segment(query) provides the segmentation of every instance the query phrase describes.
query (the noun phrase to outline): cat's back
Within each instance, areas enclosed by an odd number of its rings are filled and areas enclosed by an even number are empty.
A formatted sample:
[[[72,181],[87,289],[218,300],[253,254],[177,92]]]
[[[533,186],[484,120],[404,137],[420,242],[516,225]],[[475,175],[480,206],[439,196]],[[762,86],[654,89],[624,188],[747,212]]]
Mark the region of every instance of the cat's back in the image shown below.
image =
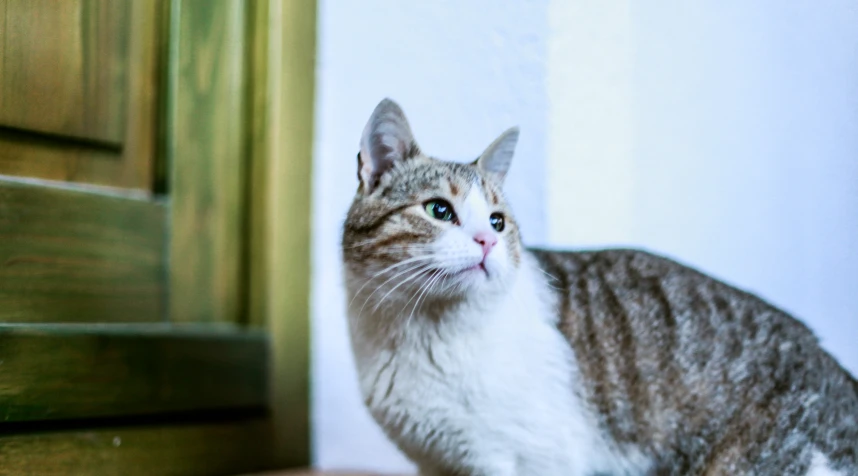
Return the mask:
[[[761,299],[668,258],[640,250],[620,249],[595,251],[565,252],[535,249],[530,251],[548,277],[546,282],[556,298],[559,327],[574,350],[586,398],[600,418],[604,430],[617,444],[637,447],[681,474],[722,468],[726,472],[748,469],[766,455],[764,474],[804,474],[814,458],[822,456],[835,468],[845,468],[843,475],[858,472],[858,384],[836,361],[821,349],[815,336],[805,325]]]

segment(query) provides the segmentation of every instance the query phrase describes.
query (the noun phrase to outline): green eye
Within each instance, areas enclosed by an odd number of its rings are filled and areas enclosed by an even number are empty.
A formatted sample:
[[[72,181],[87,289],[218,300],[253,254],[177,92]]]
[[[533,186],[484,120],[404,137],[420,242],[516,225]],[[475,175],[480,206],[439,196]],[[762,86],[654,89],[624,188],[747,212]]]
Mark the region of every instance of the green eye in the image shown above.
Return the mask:
[[[505,221],[504,216],[500,213],[493,213],[490,217],[490,224],[497,232],[501,232],[505,227]]]
[[[433,218],[443,221],[451,221],[455,219],[455,214],[452,206],[447,201],[439,199],[428,201],[424,206],[425,211]]]

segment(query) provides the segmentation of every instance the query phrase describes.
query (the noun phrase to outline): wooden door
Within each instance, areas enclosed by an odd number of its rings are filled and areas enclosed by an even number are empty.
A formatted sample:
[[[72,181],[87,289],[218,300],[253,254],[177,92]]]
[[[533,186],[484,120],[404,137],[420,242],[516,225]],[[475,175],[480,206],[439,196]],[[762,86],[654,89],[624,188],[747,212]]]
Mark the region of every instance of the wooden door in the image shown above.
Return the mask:
[[[271,210],[255,191],[278,185],[267,172],[276,143],[284,139],[309,144],[309,134],[272,136],[268,119],[278,108],[261,99],[273,93],[286,97],[270,64],[282,65],[284,24],[314,20],[314,11],[273,0],[0,0],[0,417],[0,474],[233,474],[307,461],[307,422],[306,378],[294,364],[306,367],[306,305],[283,333],[282,322],[274,325],[272,316],[296,306],[269,306],[277,274],[267,271]],[[272,369],[283,367],[283,355],[291,358],[292,375],[271,380]],[[309,170],[309,149],[302,157],[296,170]],[[301,40],[294,47],[312,47],[313,41]],[[290,341],[291,351],[272,346]],[[297,207],[308,213],[308,197]],[[311,107],[299,111],[311,120]],[[275,404],[271,396],[288,397]]]
[[[155,200],[157,47],[156,2],[108,2],[93,0],[0,0],[3,29],[0,38],[0,172],[6,176],[0,186],[0,264],[0,322],[155,322],[163,319],[167,295],[165,265],[168,208]]]

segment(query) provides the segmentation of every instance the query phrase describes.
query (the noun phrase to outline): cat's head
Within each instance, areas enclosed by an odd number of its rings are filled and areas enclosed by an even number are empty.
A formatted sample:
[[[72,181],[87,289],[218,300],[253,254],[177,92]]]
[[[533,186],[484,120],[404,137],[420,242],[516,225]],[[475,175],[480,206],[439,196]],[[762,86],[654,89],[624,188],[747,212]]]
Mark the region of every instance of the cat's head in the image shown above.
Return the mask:
[[[472,163],[447,162],[427,156],[418,147],[402,109],[393,100],[385,99],[374,110],[363,132],[358,157],[359,188],[345,223],[342,244],[350,292],[370,296],[360,301],[382,304],[438,298],[453,299],[506,291],[521,262],[522,246],[517,225],[502,191],[502,184],[510,164],[518,137],[518,128],[512,128],[502,134]]]

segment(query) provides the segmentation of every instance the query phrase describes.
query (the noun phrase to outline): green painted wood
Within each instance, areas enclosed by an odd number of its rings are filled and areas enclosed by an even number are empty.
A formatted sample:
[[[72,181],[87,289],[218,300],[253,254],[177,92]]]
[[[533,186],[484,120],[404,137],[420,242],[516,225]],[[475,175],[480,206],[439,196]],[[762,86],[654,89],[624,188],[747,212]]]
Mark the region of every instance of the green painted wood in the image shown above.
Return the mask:
[[[171,295],[170,320],[185,322],[219,321],[238,322],[242,317],[244,303],[245,199],[245,71],[245,1],[237,0],[211,2],[207,0],[180,0],[171,22],[177,31],[171,64],[172,77],[168,121],[172,126],[167,131],[168,155],[171,161],[170,183],[172,232],[170,254]]]
[[[55,188],[41,184],[30,184],[0,179],[0,322],[143,322],[163,320],[165,309],[166,275],[166,209],[163,204],[122,196]]]
[[[258,472],[272,469],[271,430],[266,420],[245,420],[233,422],[145,427],[123,427],[0,436],[0,476],[38,475],[43,476],[99,476],[110,475],[133,476],[228,476]]]
[[[264,407],[267,403],[267,336],[260,331],[244,331],[232,326],[174,326],[167,324],[137,325],[50,325],[0,324],[0,422],[139,415],[232,408]]]
[[[20,128],[85,138],[117,144],[123,143],[128,93],[130,1],[70,0],[0,0],[0,51],[4,52],[0,66],[0,124]]]
[[[99,0],[0,0],[0,154],[0,174],[146,190],[151,190],[155,140],[155,107],[159,100],[157,77],[158,65],[158,1],[144,0],[103,1]]]
[[[251,206],[251,245],[249,249],[249,323],[264,327],[270,332],[273,344],[271,371],[272,400],[278,464],[282,466],[307,466],[311,458],[310,385],[308,369],[310,365],[310,306],[311,192],[316,30],[316,1],[254,0],[252,12],[254,73],[251,86],[252,133],[250,145],[252,188],[249,194]]]

